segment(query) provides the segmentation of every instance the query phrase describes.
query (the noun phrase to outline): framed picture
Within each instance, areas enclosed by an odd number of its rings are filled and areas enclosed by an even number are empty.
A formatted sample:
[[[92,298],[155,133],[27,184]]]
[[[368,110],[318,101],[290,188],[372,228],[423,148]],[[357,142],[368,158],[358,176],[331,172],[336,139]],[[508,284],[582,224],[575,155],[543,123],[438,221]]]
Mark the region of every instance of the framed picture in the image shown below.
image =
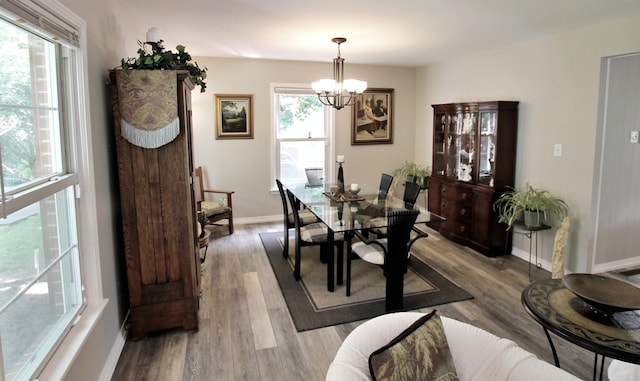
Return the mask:
[[[351,145],[368,144],[393,144],[393,95],[394,89],[374,88],[369,88],[363,93],[352,107],[352,134]]]
[[[252,95],[219,94],[215,94],[216,130],[216,139],[253,139]]]

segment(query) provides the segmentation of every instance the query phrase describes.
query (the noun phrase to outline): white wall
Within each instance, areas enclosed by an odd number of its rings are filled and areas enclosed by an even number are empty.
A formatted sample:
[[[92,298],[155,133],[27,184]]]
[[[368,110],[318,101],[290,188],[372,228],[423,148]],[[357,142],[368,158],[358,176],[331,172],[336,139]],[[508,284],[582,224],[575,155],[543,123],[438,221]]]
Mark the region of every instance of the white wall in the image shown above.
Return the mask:
[[[570,270],[577,271],[589,271],[592,261],[589,251],[591,236],[590,227],[593,172],[597,123],[601,57],[640,51],[640,14],[635,14],[623,19],[599,24],[565,33],[545,37],[420,68],[417,75],[416,160],[430,161],[432,151],[420,149],[426,142],[427,146],[432,136],[432,104],[456,101],[489,100],[520,100],[518,147],[515,187],[522,187],[528,182],[536,187],[542,187],[563,198],[569,203],[572,221],[567,262]],[[540,234],[540,253],[545,261],[550,261],[556,229]],[[528,240],[517,236],[514,241],[517,250],[528,252]],[[555,142],[563,145],[563,156],[559,158],[552,155]]]
[[[282,209],[280,198],[269,191],[275,182],[270,173],[271,134],[270,83],[308,83],[321,78],[331,77],[331,57],[327,57],[327,62],[319,63],[291,61],[194,57],[197,64],[208,67],[207,91],[201,94],[198,89],[193,91],[194,159],[195,166],[203,166],[205,187],[234,190],[234,217],[241,221],[253,221],[268,216],[280,216]],[[382,171],[388,172],[397,167],[405,160],[412,160],[414,155],[415,95],[415,69],[407,68],[353,65],[347,61],[345,65],[346,76],[368,81],[369,88],[394,88],[394,144],[351,146],[351,107],[347,107],[335,113],[336,129],[336,153],[346,155],[345,182],[350,183],[353,177],[360,183],[368,183],[377,188]],[[252,94],[254,114],[254,140],[215,140],[214,95],[216,94]]]
[[[121,297],[127,293],[126,284],[120,283],[125,277],[119,240],[120,218],[118,199],[114,142],[111,118],[110,91],[107,82],[108,69],[118,67],[121,56],[134,55],[137,48],[136,40],[141,37],[124,28],[128,25],[135,25],[127,20],[128,13],[119,11],[119,6],[114,0],[103,2],[91,2],[84,0],[61,0],[59,1],[87,22],[87,55],[92,137],[93,143],[90,149],[93,155],[95,172],[100,256],[100,265],[103,282],[102,286],[104,295],[108,300],[104,313],[86,341],[81,352],[77,354],[65,380],[109,380],[125,339],[119,334],[125,313],[128,309],[127,300]]]

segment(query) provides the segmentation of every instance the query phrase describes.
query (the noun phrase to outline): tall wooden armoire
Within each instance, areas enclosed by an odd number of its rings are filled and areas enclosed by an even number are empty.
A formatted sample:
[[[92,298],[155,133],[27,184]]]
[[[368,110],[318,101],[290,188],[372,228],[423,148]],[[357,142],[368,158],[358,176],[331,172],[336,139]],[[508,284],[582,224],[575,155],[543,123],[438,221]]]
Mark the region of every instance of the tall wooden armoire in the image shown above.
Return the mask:
[[[115,138],[116,143],[124,245],[130,304],[130,331],[133,339],[139,339],[151,332],[175,328],[193,330],[198,328],[198,307],[200,266],[197,241],[195,203],[192,182],[193,164],[192,160],[191,91],[195,86],[186,71],[142,70],[118,70],[110,71]]]

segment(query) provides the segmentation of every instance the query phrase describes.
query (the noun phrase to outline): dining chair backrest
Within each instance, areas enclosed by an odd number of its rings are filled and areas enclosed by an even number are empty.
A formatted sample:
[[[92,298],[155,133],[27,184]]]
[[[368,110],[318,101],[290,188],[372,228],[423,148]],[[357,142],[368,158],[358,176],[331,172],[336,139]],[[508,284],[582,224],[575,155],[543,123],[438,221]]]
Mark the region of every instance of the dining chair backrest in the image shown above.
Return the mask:
[[[292,209],[292,214],[294,217],[295,226],[296,230],[299,230],[302,225],[300,221],[300,219],[297,205],[298,203],[297,199],[293,193],[288,189],[285,189],[286,194]]]
[[[394,178],[391,175],[383,173],[381,176],[381,178],[378,193],[378,199],[386,199],[387,196],[392,183]]]
[[[406,252],[412,229],[419,213],[418,209],[400,209],[402,210],[390,211],[387,217],[388,221],[388,242],[387,246],[388,250],[388,255],[396,255],[401,254],[406,258]]]
[[[283,210],[285,222],[286,225],[287,223],[289,211],[283,184],[281,182],[279,179],[275,179],[279,192],[280,196],[283,206]]]
[[[420,185],[414,182],[405,182],[405,188],[403,196],[403,200],[406,208],[413,208],[416,202],[419,195],[421,189]]]

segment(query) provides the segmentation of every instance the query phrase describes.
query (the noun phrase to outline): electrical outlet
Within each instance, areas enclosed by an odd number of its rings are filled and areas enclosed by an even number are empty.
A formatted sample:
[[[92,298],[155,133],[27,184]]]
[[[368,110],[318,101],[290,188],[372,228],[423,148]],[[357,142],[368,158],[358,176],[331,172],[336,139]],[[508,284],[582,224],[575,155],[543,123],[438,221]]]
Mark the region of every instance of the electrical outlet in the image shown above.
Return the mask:
[[[562,155],[562,144],[555,144],[554,146],[554,150],[553,155],[556,157],[561,157]]]
[[[639,141],[639,131],[631,131],[630,134],[630,143],[638,143]]]

